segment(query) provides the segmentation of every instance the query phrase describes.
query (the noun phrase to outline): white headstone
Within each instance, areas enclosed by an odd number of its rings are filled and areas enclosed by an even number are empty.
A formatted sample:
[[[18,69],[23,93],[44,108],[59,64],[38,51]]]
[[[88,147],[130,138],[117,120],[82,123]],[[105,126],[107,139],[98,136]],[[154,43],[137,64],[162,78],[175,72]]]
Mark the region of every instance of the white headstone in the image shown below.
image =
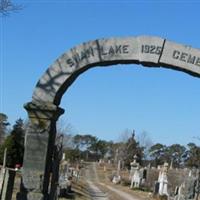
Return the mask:
[[[118,177],[120,175],[121,165],[121,160],[118,161],[117,173]]]
[[[141,181],[141,175],[140,177],[141,173],[140,175],[139,165],[138,167],[135,171],[133,176],[132,176],[130,189],[131,188],[135,187],[133,188],[139,188]]]
[[[162,195],[166,195],[169,196],[168,191],[168,181],[167,177],[168,163],[164,163],[163,169],[160,171],[158,180],[159,184],[159,195],[164,196]]]

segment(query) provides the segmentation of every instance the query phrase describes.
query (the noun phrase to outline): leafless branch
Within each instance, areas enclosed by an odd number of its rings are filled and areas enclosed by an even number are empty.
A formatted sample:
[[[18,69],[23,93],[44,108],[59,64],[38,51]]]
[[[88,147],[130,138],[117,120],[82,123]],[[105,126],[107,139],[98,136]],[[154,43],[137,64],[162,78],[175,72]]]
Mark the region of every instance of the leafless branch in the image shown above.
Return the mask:
[[[0,16],[10,16],[8,15],[12,12],[16,12],[23,9],[23,5],[19,4],[15,4],[10,0],[0,0]]]

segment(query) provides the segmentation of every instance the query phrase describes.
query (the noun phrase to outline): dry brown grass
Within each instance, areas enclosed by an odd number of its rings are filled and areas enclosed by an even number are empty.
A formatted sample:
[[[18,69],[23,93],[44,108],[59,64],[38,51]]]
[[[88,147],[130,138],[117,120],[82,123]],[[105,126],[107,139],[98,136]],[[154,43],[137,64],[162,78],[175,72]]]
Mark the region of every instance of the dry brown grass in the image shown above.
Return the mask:
[[[99,181],[106,184],[111,186],[114,187],[120,191],[126,192],[127,193],[144,200],[150,200],[154,199],[149,195],[149,192],[146,192],[139,190],[130,189],[130,185],[129,174],[128,170],[121,170],[120,173],[121,178],[122,176],[122,180],[121,184],[115,185],[111,182],[111,178],[114,172],[116,172],[116,168],[114,168],[114,166],[109,164],[105,164],[106,168],[106,171],[104,171],[104,167],[101,165],[97,166],[97,172],[99,177]],[[112,192],[107,189],[106,189],[100,185],[99,186],[102,190],[104,189],[109,194],[109,198],[112,199],[121,200],[120,197],[113,192]]]

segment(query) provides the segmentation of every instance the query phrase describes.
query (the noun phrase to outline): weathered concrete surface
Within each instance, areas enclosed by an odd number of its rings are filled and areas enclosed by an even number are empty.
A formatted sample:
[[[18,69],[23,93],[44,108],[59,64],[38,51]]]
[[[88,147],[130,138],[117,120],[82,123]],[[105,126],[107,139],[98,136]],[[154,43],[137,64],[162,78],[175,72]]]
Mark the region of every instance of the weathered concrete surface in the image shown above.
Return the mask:
[[[21,196],[26,196],[22,198],[20,196],[19,199],[27,198],[29,200],[44,199],[48,199],[48,191],[50,174],[52,163],[52,155],[53,153],[56,134],[56,122],[58,118],[64,111],[64,110],[50,103],[46,104],[32,103],[27,103],[25,107],[29,115],[29,124],[26,132],[25,143],[25,147],[23,167],[23,179],[22,183]]]
[[[186,46],[167,41],[164,39],[158,37],[140,36],[138,37],[119,38],[101,39],[88,42],[78,46],[65,53],[56,60],[53,65],[51,65],[43,76],[39,80],[33,94],[33,101],[48,102],[54,103],[58,105],[63,94],[72,83],[81,73],[90,68],[96,66],[104,66],[123,63],[140,63],[146,66],[154,66],[156,67],[161,66],[184,71],[190,74],[198,76],[200,75],[200,50]]]
[[[168,41],[166,41],[164,45],[163,51],[159,63],[160,61],[160,65],[165,64],[172,68],[174,67],[179,70],[184,71],[185,71],[194,75],[200,75],[200,51],[199,49],[195,49],[189,46],[183,45]]]

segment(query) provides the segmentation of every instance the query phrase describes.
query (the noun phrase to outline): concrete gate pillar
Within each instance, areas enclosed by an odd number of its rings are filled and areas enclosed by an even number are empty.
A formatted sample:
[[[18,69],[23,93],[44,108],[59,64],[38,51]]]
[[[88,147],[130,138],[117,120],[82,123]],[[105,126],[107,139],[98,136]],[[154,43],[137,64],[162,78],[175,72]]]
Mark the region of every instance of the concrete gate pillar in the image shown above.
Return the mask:
[[[49,194],[48,193],[49,181],[52,163],[52,157],[54,146],[56,134],[56,122],[60,115],[64,113],[64,110],[53,104],[49,103],[40,103],[30,102],[24,106],[28,113],[29,118],[29,122],[25,137],[25,147],[23,168],[22,175],[22,191],[18,199],[37,200],[44,200],[48,199]]]

